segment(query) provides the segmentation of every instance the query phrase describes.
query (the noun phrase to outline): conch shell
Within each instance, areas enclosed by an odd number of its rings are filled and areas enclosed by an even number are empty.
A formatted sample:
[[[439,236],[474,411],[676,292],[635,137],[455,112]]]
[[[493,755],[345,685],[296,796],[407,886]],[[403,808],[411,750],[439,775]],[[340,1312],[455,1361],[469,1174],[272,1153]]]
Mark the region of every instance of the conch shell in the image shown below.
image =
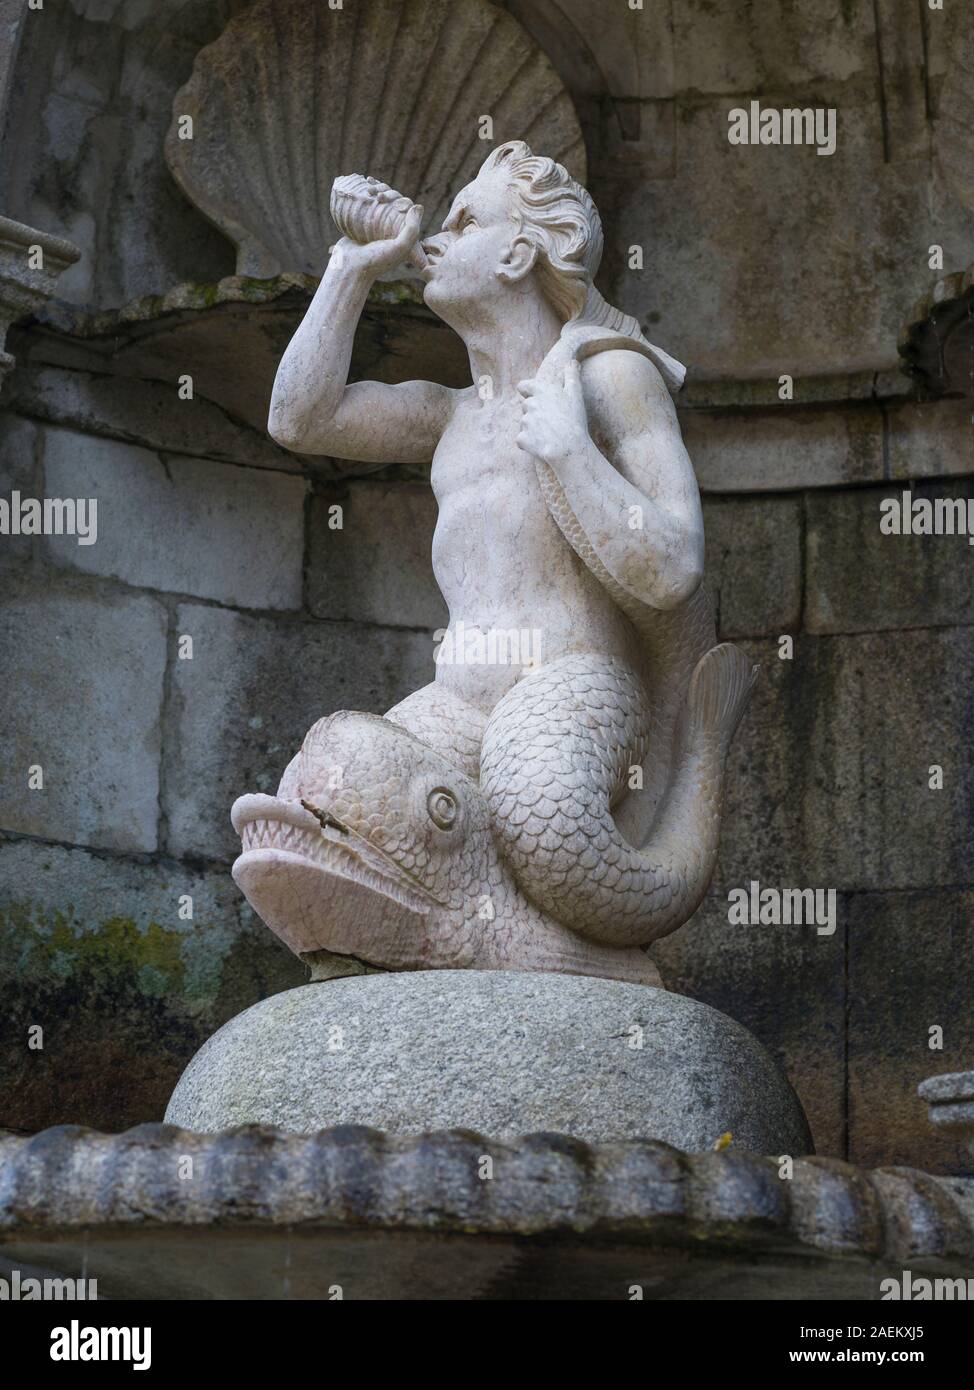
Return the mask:
[[[413,203],[388,185],[374,178],[357,174],[336,177],[332,186],[330,209],[333,220],[343,234],[359,244],[391,239],[397,236]],[[420,270],[426,265],[426,258],[418,242],[407,258],[410,263]]]

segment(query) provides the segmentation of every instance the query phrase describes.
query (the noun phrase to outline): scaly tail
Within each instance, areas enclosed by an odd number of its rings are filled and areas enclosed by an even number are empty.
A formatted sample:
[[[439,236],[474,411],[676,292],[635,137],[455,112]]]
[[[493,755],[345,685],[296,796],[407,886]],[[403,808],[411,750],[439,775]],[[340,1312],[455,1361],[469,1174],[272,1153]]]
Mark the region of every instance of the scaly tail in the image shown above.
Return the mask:
[[[726,754],[753,687],[757,669],[738,648],[724,643],[709,650],[696,665],[687,689],[681,744],[671,779],[648,842],[638,849],[622,837],[612,816],[612,805],[627,791],[629,771],[641,763],[652,740],[652,721],[638,677],[622,662],[589,654],[564,658],[524,678],[499,702],[488,723],[481,755],[481,784],[489,804],[495,837],[521,888],[539,907],[585,938],[618,947],[648,944],[676,929],[692,915],[706,892],[715,867]]]

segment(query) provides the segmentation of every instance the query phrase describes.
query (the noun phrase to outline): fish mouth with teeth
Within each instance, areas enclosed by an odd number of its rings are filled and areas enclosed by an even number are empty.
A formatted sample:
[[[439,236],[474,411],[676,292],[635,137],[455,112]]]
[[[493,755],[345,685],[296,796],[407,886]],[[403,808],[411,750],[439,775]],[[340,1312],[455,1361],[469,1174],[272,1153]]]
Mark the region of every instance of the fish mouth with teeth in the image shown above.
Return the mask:
[[[660,984],[658,971],[642,950],[609,948],[583,939],[527,901],[497,854],[487,803],[477,782],[399,725],[378,716],[342,711],[316,722],[284,773],[276,795],[248,794],[237,799],[230,815],[242,842],[232,876],[258,915],[314,971],[334,968],[336,956],[383,970],[470,969],[543,969]]]
[[[418,932],[435,909],[444,907],[444,902],[388,854],[329,811],[304,799],[290,800],[263,794],[247,794],[237,799],[230,814],[243,849],[232,867],[233,878],[261,918],[295,953],[304,956],[319,949],[355,957],[360,952],[365,922],[384,939],[389,960],[401,953],[403,961],[414,956]]]

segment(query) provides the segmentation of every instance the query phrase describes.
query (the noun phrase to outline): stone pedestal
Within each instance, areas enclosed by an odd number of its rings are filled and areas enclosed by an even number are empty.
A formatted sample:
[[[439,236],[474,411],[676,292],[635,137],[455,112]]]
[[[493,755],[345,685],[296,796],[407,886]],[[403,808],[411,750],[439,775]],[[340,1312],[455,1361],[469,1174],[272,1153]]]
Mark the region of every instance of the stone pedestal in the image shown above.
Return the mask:
[[[308,1133],[339,1124],[367,1125],[399,1136],[451,1128],[471,1129],[501,1141],[537,1131],[558,1131],[595,1143],[650,1137],[689,1152],[708,1150],[728,1132],[734,1148],[768,1154],[807,1154],[813,1149],[807,1123],[794,1091],[769,1055],[746,1029],[712,1008],[668,991],[611,980],[531,972],[441,971],[364,975],[310,984],[266,999],[224,1025],[190,1062],[169,1103],[166,1122],[207,1133],[253,1122]]]

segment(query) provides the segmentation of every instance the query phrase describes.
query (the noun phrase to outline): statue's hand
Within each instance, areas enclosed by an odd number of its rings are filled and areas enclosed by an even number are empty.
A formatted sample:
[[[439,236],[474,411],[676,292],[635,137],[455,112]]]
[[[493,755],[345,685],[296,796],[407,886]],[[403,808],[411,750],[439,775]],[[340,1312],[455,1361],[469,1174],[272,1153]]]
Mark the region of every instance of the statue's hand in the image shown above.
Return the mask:
[[[362,273],[374,278],[405,264],[417,247],[424,209],[421,205],[413,205],[406,214],[401,230],[395,237],[363,243],[357,242],[348,237],[343,237],[332,247],[329,265],[339,269]]]
[[[524,380],[516,388],[524,400],[523,414],[517,443],[524,451],[553,465],[563,459],[586,450],[590,445],[587,417],[582,390],[580,364],[572,358],[566,366],[563,381]]]

